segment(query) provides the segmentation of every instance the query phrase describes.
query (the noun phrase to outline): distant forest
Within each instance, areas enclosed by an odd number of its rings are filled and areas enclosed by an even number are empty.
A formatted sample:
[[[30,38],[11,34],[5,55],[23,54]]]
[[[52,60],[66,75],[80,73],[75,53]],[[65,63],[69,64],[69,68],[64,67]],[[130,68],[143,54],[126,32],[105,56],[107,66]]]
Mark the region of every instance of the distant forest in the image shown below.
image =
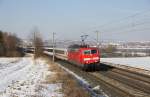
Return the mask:
[[[23,54],[21,50],[18,46],[21,42],[21,38],[20,40],[15,34],[13,34],[6,32],[0,31],[0,57],[18,57],[23,56]]]

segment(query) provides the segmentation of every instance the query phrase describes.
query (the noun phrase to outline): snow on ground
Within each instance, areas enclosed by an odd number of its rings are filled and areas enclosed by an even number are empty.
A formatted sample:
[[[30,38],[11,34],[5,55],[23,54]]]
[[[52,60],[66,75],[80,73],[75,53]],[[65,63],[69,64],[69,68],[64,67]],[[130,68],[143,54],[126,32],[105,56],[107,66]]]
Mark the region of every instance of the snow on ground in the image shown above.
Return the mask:
[[[17,58],[0,58],[0,69],[10,66],[10,63],[13,63],[19,61],[19,59]]]
[[[25,58],[20,58],[19,61],[15,61],[19,59],[17,58],[0,58],[0,97],[61,97],[64,95],[59,91],[61,88],[61,83],[50,84],[46,83],[46,77],[54,74],[54,72],[49,71],[49,67],[47,63],[46,62],[41,60],[42,59],[38,59],[35,61],[33,61],[31,57],[27,57]],[[4,68],[1,68],[2,67]]]
[[[134,58],[101,58],[101,62],[107,62],[117,64],[129,66],[142,69],[147,70],[149,70],[150,72],[150,57],[136,57]]]
[[[0,60],[0,64],[6,64],[14,62],[18,60],[19,59],[21,59],[17,57],[11,58],[1,57]]]

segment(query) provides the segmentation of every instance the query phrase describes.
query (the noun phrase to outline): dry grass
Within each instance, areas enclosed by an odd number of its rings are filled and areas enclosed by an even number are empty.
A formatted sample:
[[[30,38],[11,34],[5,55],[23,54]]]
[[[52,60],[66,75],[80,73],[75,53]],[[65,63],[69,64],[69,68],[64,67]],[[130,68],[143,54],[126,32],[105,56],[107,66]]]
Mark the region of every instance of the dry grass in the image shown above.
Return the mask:
[[[81,87],[79,85],[75,79],[70,75],[68,75],[70,74],[66,75],[66,77],[64,77],[63,81],[64,81],[62,86],[64,94],[65,94],[65,97],[89,97],[89,94],[86,92],[88,91],[86,91]]]
[[[47,60],[47,61],[49,65],[50,69],[49,67],[49,70],[54,72],[56,73],[52,76],[48,76],[47,78],[47,82],[45,83],[62,83],[62,90],[60,90],[64,93],[64,97],[90,97],[87,91],[84,90],[78,83],[74,78],[74,77],[66,72],[60,67],[56,64],[52,62],[48,59]]]

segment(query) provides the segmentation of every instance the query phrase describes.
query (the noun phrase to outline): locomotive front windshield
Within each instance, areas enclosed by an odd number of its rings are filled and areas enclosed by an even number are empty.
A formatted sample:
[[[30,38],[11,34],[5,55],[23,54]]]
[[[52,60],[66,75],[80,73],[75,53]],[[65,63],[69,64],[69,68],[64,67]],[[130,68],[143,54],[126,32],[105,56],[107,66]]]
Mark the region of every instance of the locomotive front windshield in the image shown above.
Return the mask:
[[[91,50],[84,50],[84,54],[91,54]]]
[[[92,50],[85,50],[83,51],[85,55],[86,54],[96,54],[97,52],[98,51],[94,49]]]
[[[97,52],[97,50],[91,50],[91,54],[96,54]]]

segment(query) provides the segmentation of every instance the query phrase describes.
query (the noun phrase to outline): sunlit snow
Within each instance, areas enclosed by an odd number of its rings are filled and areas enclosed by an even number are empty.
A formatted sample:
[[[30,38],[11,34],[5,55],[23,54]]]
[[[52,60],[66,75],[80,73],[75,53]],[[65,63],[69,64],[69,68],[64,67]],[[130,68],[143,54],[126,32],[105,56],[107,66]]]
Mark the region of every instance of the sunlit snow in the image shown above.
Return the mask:
[[[150,57],[135,57],[133,58],[101,58],[101,61],[104,62],[108,62],[116,64],[124,65],[133,67],[147,70],[150,70]]]
[[[33,61],[31,57],[28,57],[24,58],[0,58],[0,97],[38,97],[61,97],[64,95],[58,91],[61,89],[61,83],[52,84],[48,84],[44,83],[45,80],[47,75],[51,75],[54,74],[54,73],[48,70],[48,64],[46,64],[46,62],[39,59],[35,61]]]

